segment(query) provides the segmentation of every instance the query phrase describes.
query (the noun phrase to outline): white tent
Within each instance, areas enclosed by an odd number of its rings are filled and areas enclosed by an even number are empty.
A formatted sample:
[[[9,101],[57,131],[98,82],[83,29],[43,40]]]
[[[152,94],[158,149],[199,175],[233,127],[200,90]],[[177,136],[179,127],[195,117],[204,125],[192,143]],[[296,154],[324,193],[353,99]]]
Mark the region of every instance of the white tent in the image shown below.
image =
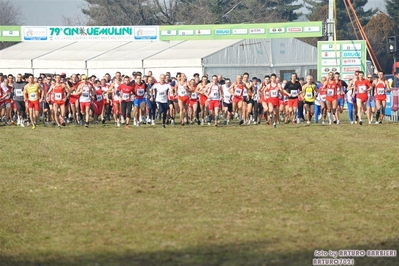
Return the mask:
[[[23,42],[12,46],[6,49],[0,50],[0,72],[7,74],[11,74],[15,75],[19,73],[33,73],[33,68],[32,61],[36,58],[44,55],[60,48],[70,45],[70,43],[58,42],[44,43],[40,43],[36,42],[32,43]]]
[[[234,78],[236,74],[241,74],[247,71],[252,77],[255,76],[262,79],[267,74],[275,73],[284,79],[289,78],[292,72],[296,72],[300,76],[305,76],[311,74],[315,75],[317,67],[317,48],[296,39],[262,39],[258,40],[244,40],[237,42],[214,53],[210,54],[203,58],[202,62],[204,67],[204,72],[210,75],[218,74],[222,74],[226,77]]]
[[[87,61],[114,49],[120,46],[126,45],[126,42],[74,42],[74,43],[56,50],[34,59],[32,63],[35,75],[42,73],[59,73],[64,72],[68,74],[77,73],[87,73]]]
[[[203,59],[213,54],[218,51],[225,49],[238,42],[237,40],[221,40],[215,41],[185,41],[144,60],[143,68],[146,70],[151,70],[155,76],[170,70],[173,76],[175,72],[184,72],[189,78],[195,73],[204,73]]]
[[[309,74],[316,75],[317,61],[317,48],[296,39],[259,39],[257,40],[222,40],[200,41],[150,42],[74,42],[70,43],[62,42],[21,43],[0,51],[0,72],[7,73],[33,72],[36,76],[40,73],[59,73],[64,72],[68,75],[75,73],[86,73],[90,75],[94,74],[101,78],[107,71],[112,75],[117,71],[130,75],[132,71],[140,71],[145,72],[152,70],[155,77],[169,70],[173,76],[178,72],[185,72],[189,78],[195,73],[212,75],[219,74],[232,78],[236,75],[246,72],[253,76],[260,78],[267,74],[275,73],[283,78],[288,78],[291,72],[297,72],[301,77]]]
[[[88,74],[91,75],[93,74],[98,76],[102,75],[106,72],[113,74],[119,70],[122,74],[131,75],[133,71],[143,71],[143,60],[144,60],[154,55],[170,48],[182,42],[180,41],[176,42],[149,42],[151,43],[143,42],[130,42],[125,44],[87,61]]]

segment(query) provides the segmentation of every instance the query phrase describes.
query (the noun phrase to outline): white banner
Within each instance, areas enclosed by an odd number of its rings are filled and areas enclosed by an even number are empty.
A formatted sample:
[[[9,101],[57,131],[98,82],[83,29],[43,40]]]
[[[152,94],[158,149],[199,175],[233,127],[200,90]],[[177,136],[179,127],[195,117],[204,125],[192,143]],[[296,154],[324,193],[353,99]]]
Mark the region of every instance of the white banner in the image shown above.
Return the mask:
[[[23,26],[22,31],[23,35],[22,40],[25,41],[105,41],[159,41],[159,26],[114,26],[110,27],[106,26],[98,26],[50,27],[31,27]]]

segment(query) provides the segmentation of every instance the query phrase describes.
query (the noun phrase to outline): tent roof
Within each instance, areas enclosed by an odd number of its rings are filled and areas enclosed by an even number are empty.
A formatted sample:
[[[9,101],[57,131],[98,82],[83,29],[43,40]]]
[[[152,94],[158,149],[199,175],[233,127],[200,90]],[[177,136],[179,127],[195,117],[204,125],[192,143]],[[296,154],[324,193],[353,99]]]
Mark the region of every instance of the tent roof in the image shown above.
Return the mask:
[[[210,40],[206,41],[200,40],[161,42],[132,42],[128,41],[112,42],[89,42],[79,41],[70,43],[62,42],[24,42],[0,51],[0,69],[28,69],[45,71],[70,70],[75,69],[81,71],[95,71],[103,69],[113,70],[118,69],[151,69],[170,68],[179,69],[212,67],[216,68],[235,67],[242,69],[244,67],[291,67],[300,65],[315,65],[317,61],[317,48],[296,39],[259,39],[255,40]]]
[[[86,68],[86,61],[118,47],[126,44],[126,42],[76,42],[59,49],[57,49],[47,54],[37,58],[33,60],[33,68],[58,68],[61,60],[63,63],[63,68]]]
[[[125,44],[98,56],[89,60],[87,63],[87,68],[142,68],[142,60],[147,58],[181,43],[181,41],[175,41],[173,42],[153,42],[149,43],[137,42],[129,42]]]
[[[32,68],[32,59],[39,57],[57,49],[67,46],[71,45],[70,43],[60,42],[51,42],[41,43],[35,42],[31,43],[24,42],[14,45],[0,51],[0,68]]]
[[[191,41],[185,41],[153,56],[149,58],[144,61],[144,68],[147,68],[163,66],[165,65],[165,61],[167,61],[169,65],[176,67],[182,67],[197,66],[202,65],[202,58],[203,58],[219,51],[236,43],[241,40],[213,40],[203,41],[201,40],[197,41],[193,40]]]

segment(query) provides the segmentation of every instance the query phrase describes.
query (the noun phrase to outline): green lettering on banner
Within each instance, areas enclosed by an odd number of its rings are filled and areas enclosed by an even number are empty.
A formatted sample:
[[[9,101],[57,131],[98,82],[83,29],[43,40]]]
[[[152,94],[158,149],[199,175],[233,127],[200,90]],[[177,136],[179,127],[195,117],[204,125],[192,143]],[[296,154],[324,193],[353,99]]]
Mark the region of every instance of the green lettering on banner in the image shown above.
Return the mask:
[[[340,78],[348,83],[354,76],[354,71],[361,70],[366,73],[367,70],[366,45],[365,41],[357,40],[346,40],[344,41],[319,41],[317,46],[318,48],[318,57],[317,80],[321,80],[322,76],[327,76],[330,71],[340,73]]]
[[[99,31],[99,35],[106,35],[113,34],[114,27],[113,29],[112,27],[112,33],[109,28],[103,28]]]
[[[96,27],[86,26],[55,27],[15,26],[1,26],[0,41],[68,41],[84,40],[93,41],[97,40],[108,41],[122,40],[141,41],[165,41],[198,40],[260,39],[269,38],[295,38],[318,37],[323,36],[323,22],[319,21],[311,22],[298,22],[276,23],[250,24],[181,25],[161,26],[100,26]]]
[[[323,36],[323,22],[319,21],[314,22],[298,22],[276,23],[250,24],[235,24],[183,25],[163,26],[159,26],[159,40],[164,41],[193,40],[214,40],[237,39],[253,39],[276,38],[295,38],[318,37]]]

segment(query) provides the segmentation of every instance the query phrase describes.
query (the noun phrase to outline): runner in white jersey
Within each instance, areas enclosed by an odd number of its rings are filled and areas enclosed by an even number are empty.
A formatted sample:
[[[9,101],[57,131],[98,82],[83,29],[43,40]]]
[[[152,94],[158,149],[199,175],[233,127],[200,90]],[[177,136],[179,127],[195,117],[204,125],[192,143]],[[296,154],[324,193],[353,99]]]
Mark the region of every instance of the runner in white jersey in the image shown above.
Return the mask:
[[[212,121],[212,118],[214,118],[214,125],[217,126],[220,106],[220,101],[221,97],[223,94],[221,87],[218,82],[218,78],[215,74],[213,77],[212,75],[212,81],[211,83],[207,85],[206,94],[207,97],[209,102],[209,118],[208,125],[210,125]]]
[[[176,85],[175,87],[175,91],[177,91],[178,101],[180,111],[181,125],[184,126],[187,122],[187,114],[189,102],[189,94],[192,90],[190,87],[189,83],[187,82],[187,78],[185,74],[181,72],[180,80],[178,80]]]
[[[168,108],[168,93],[173,90],[172,89],[171,85],[168,83],[166,83],[165,77],[164,73],[160,75],[159,83],[154,84],[150,90],[150,101],[156,100],[159,115],[162,115],[162,127],[165,128],[165,125]]]
[[[222,85],[223,95],[223,107],[224,119],[224,124],[229,124],[231,123],[230,120],[232,112],[232,96],[229,91],[230,85],[231,87],[231,83],[230,79],[225,79],[225,83],[226,84]]]
[[[82,75],[82,82],[78,87],[76,93],[76,94],[81,96],[79,97],[80,107],[80,111],[83,117],[85,117],[85,127],[89,126],[90,111],[92,100],[93,98],[94,100],[95,91],[92,85],[88,82],[87,77],[86,75]],[[81,125],[83,122],[82,120]]]

